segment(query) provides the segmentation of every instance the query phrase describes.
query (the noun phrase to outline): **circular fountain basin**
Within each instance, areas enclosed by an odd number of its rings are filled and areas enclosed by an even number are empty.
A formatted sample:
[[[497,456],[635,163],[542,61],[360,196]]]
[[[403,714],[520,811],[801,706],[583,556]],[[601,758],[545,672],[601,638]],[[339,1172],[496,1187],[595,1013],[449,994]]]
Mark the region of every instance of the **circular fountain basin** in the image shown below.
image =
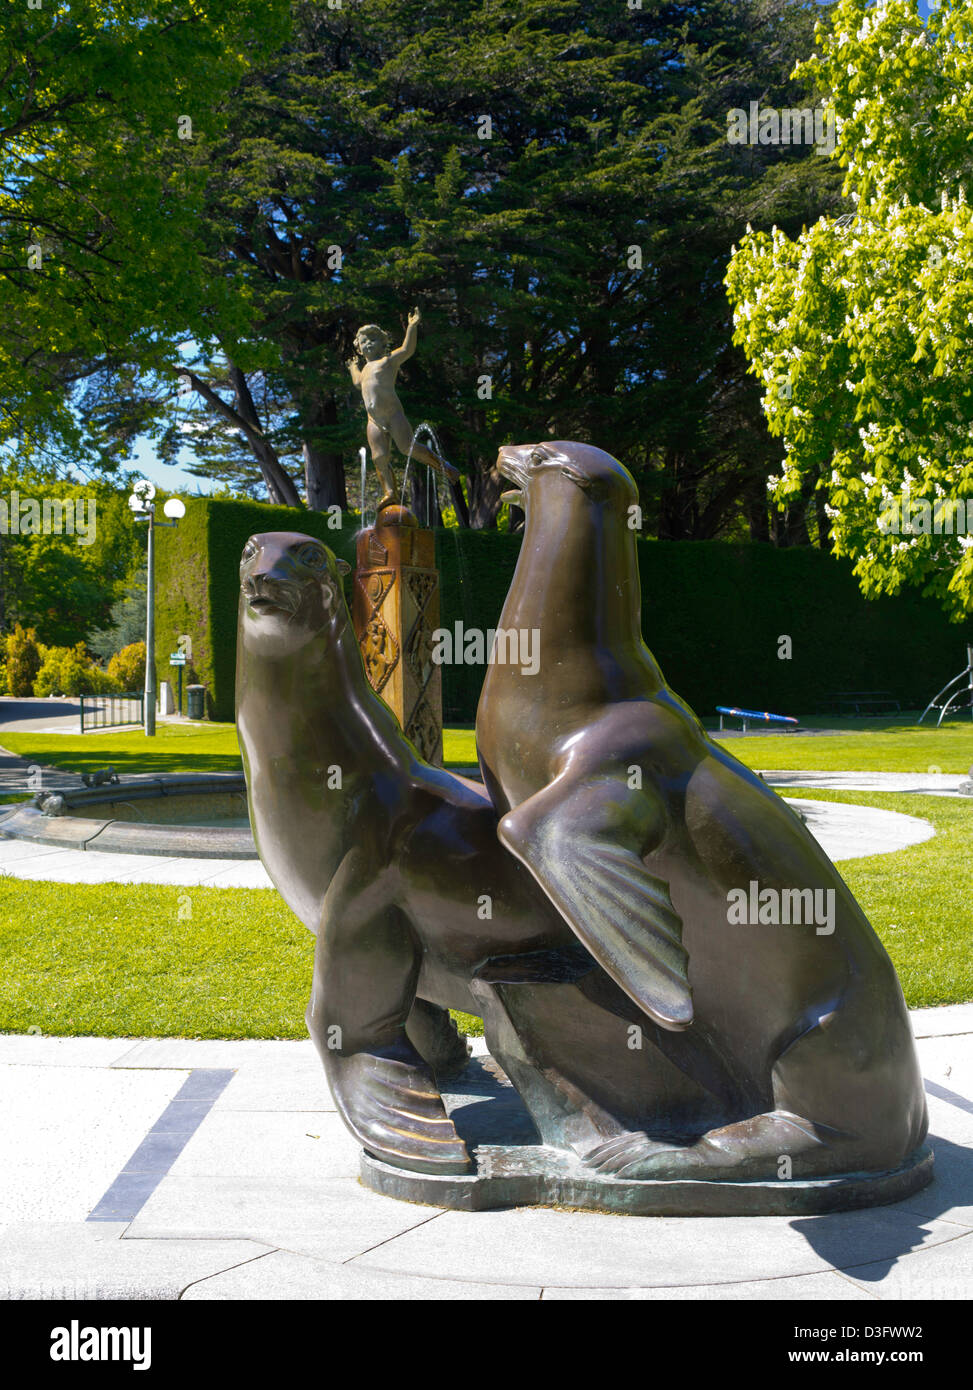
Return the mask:
[[[0,819],[0,836],[36,842],[67,849],[194,858],[257,859],[257,853],[249,823],[245,780],[242,773],[208,773],[140,778],[100,787],[52,791],[49,795],[63,798],[63,813],[49,816],[32,803],[14,805]]]

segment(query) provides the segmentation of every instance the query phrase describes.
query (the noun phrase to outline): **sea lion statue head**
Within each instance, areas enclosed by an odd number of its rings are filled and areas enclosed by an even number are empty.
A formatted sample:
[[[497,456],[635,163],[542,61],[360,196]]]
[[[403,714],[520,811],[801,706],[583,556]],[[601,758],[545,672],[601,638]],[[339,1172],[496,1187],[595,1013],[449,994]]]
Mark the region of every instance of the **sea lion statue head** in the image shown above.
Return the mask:
[[[304,533],[270,532],[251,536],[244,547],[240,569],[240,636],[243,644],[269,658],[281,658],[296,652],[326,632],[336,636],[349,619],[342,589],[342,576],[351,568],[320,541]]]
[[[577,509],[587,510],[593,507],[627,518],[628,508],[638,502],[637,488],[629,471],[608,453],[594,446],[571,441],[549,441],[541,443],[502,446],[499,451],[497,465],[502,476],[515,484],[516,490],[504,493],[502,498],[525,509],[529,521],[532,508],[561,517],[569,516]]]

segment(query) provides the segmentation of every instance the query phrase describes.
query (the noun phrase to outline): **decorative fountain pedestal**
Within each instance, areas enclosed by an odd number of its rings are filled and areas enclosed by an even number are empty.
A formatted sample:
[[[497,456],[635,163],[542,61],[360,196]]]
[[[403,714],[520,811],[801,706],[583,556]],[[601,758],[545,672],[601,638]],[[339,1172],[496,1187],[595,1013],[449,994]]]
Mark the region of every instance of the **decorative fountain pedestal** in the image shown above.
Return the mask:
[[[436,766],[442,766],[442,668],[432,661],[432,633],[439,625],[439,576],[435,564],[434,532],[420,527],[407,507],[395,504],[381,508],[375,525],[364,529],[358,536],[352,618],[371,687],[391,709],[422,758]]]

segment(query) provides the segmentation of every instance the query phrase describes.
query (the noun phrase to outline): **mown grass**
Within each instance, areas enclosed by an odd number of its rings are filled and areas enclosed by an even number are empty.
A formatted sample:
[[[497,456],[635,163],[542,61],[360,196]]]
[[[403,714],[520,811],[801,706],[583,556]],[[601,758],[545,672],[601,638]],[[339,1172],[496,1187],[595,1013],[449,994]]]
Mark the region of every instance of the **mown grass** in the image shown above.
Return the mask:
[[[149,739],[141,730],[95,732],[83,735],[40,734],[0,730],[0,744],[9,751],[39,764],[81,773],[113,765],[119,774],[219,771],[238,771],[242,766],[235,725],[202,723],[196,724],[158,724],[156,735]],[[446,763],[463,766],[476,764],[475,738],[472,729],[447,729],[444,734],[444,755]]]
[[[37,763],[79,773],[97,770],[111,764],[119,774],[219,771],[239,771],[242,765],[234,724],[158,724],[155,737],[149,738],[141,730],[94,732],[83,735],[44,734],[20,731],[5,732],[0,726],[0,743],[9,751]]]
[[[69,885],[0,878],[0,1031],[23,1032],[35,1027],[45,1034],[211,1038],[304,1038],[314,940],[273,891],[136,885]],[[973,929],[971,925],[973,801],[892,794],[801,792],[801,796],[880,806],[927,818],[938,829],[935,839],[896,854],[844,862],[839,866],[892,956],[912,1008],[973,1000]],[[478,1021],[465,1018],[466,1031],[479,1031]]]
[[[844,792],[800,789],[788,794],[803,798],[855,803],[908,814],[929,821],[937,831],[934,838],[896,853],[839,862],[837,867],[862,906],[894,963],[910,1008],[973,1001],[973,799],[866,792]]]
[[[725,739],[725,746],[746,765],[762,769],[868,771],[965,773],[973,763],[973,721],[957,721],[938,730],[931,726],[917,727],[910,716],[869,725],[865,719],[823,721],[829,727],[841,727],[842,733],[758,734]],[[160,724],[153,740],[140,731],[67,735],[0,731],[0,743],[9,750],[35,762],[79,772],[91,771],[111,764],[121,773],[239,770],[241,763],[235,727],[231,724]],[[474,731],[470,728],[449,728],[444,731],[444,760],[447,766],[475,766],[477,759]]]
[[[760,770],[785,769],[812,771],[851,771],[925,773],[932,771],[947,773],[966,773],[973,762],[973,723],[956,723],[941,728],[907,726],[877,730],[856,729],[836,735],[812,734],[751,735],[723,740],[724,746],[746,765]]]
[[[314,940],[274,891],[147,885],[70,885],[0,878],[0,1030],[18,1032],[37,1027],[43,1034],[212,1038],[297,1038],[307,1036],[303,1016],[309,992]]]

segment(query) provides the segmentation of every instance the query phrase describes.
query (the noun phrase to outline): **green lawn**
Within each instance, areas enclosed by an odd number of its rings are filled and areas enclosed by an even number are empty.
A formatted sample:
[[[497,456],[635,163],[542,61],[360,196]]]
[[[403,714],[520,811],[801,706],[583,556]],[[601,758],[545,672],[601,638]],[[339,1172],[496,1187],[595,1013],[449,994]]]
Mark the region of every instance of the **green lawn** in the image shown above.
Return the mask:
[[[808,720],[810,726],[840,727],[840,734],[804,734],[752,735],[725,740],[725,746],[750,767],[766,769],[877,771],[926,773],[931,770],[964,774],[973,764],[973,721],[956,721],[939,730],[929,726],[916,728],[913,716],[885,720]],[[95,733],[80,735],[38,734],[20,732],[0,733],[0,743],[9,750],[39,763],[84,772],[112,764],[119,773],[236,770],[240,767],[239,749],[233,724],[160,724],[153,740],[140,731]],[[474,730],[448,727],[443,735],[446,766],[471,766],[477,764]]]
[[[881,793],[796,789],[788,794],[802,798],[856,803],[909,814],[929,821],[936,828],[936,837],[897,853],[840,862],[838,869],[855,894],[892,957],[910,1007],[925,1007],[973,1000],[973,913],[969,902],[973,893],[973,799]]]
[[[300,1038],[306,1036],[303,1015],[309,992],[314,940],[274,891],[132,885],[65,885],[0,877],[0,951],[4,964],[0,986],[0,1030],[23,1033],[33,1026],[45,1034],[65,1035]]]
[[[272,891],[130,885],[66,885],[0,878],[0,1031],[69,1035],[302,1038],[312,963],[312,938]],[[800,792],[802,796],[875,805],[927,818],[937,827],[937,838],[893,855],[850,861],[839,866],[893,957],[911,1007],[973,1000],[973,959],[970,924],[972,804],[966,800],[871,793]]]
[[[78,772],[89,772],[112,764],[120,774],[236,770],[242,768],[235,725],[202,722],[198,724],[158,724],[155,738],[148,738],[141,730],[96,732],[83,735],[37,734],[26,732],[0,732],[0,744],[9,751],[43,764]],[[476,765],[475,741],[472,730],[447,729],[444,738],[446,762],[458,765]]]
[[[966,773],[973,764],[973,722],[956,723],[937,729],[930,727],[903,726],[880,729],[853,729],[835,736],[827,734],[806,734],[752,735],[724,740],[724,745],[738,758],[752,768],[828,771],[927,772]]]
[[[94,732],[83,735],[37,734],[30,732],[0,732],[0,744],[11,752],[39,763],[78,772],[89,772],[112,764],[119,773],[169,773],[201,771],[238,771],[242,767],[234,724],[190,724],[158,724],[155,738],[148,738],[141,730]]]

